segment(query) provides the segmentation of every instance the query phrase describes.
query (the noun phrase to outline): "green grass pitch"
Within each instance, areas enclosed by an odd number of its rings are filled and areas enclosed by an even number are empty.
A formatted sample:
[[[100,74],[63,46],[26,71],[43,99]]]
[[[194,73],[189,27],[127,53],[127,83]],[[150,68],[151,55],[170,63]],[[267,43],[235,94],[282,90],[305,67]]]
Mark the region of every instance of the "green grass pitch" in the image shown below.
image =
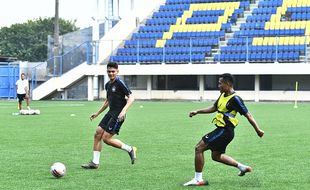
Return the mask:
[[[11,114],[17,111],[17,103],[13,101],[0,101],[0,189],[70,189],[74,190],[81,189],[142,189],[146,190],[153,189],[194,189],[195,187],[182,187],[183,183],[191,179],[194,174],[194,146],[204,134],[215,128],[211,123],[212,115],[199,115],[192,118],[187,117],[189,111],[210,106],[213,102],[142,102],[136,101],[127,114],[127,119],[120,132],[119,139],[138,148],[136,165],[131,165],[129,157],[126,152],[104,145],[101,160],[100,170],[85,170],[80,167],[81,163],[88,162],[92,157],[92,151],[93,135],[96,127],[103,115],[91,122],[88,118],[90,114],[98,110],[102,102],[66,101],[34,101],[31,105],[32,109],[41,109],[41,115],[25,116],[17,116]],[[265,132],[265,136],[261,140],[256,134],[245,118],[238,115],[240,122],[235,131],[235,138],[228,148],[226,153],[239,161],[253,167],[253,172],[242,177],[237,176],[238,170],[215,162],[211,160],[209,151],[205,152],[205,166],[203,176],[211,185],[197,188],[202,189],[222,190],[243,189],[296,189],[301,190],[310,188],[310,103],[300,103],[297,110],[293,108],[293,103],[253,103],[247,102],[246,104],[260,126]],[[67,168],[66,176],[60,179],[55,179],[49,172],[50,166],[57,161],[63,162]]]

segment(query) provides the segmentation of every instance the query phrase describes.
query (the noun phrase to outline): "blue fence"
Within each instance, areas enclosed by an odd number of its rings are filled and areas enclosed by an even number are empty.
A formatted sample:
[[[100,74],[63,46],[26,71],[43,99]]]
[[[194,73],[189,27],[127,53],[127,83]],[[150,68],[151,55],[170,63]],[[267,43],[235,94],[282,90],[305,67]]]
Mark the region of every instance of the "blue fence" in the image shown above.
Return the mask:
[[[16,86],[15,84],[16,82],[19,78],[19,65],[17,64],[13,64],[3,63],[1,64],[0,65],[0,98],[8,98],[8,99],[17,97],[16,96]]]

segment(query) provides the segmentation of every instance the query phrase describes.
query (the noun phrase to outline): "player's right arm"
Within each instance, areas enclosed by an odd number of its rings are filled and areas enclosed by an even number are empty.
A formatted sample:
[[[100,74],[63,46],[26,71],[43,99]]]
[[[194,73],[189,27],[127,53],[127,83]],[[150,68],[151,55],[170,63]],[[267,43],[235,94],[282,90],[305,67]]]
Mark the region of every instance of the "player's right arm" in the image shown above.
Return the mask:
[[[190,117],[194,116],[198,114],[202,114],[213,113],[217,111],[217,109],[214,105],[208,108],[198,110],[192,111],[189,113],[189,117]]]
[[[94,113],[90,116],[90,120],[93,120],[94,119],[104,111],[109,105],[109,103],[107,99],[106,99],[100,108],[96,113]]]

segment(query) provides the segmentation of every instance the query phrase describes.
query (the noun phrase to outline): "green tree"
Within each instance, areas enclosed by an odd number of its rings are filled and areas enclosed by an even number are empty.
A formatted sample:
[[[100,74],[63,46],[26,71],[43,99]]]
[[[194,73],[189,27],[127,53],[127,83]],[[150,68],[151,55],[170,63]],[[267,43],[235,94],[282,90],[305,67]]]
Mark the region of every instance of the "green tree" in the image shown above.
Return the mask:
[[[30,20],[25,23],[19,24],[15,24],[9,27],[0,28],[0,55],[5,56],[11,57],[15,57],[19,60],[35,62],[38,61],[45,61],[47,58],[47,41],[48,35],[53,36],[54,24],[54,18],[40,18],[35,20]],[[61,35],[78,30],[78,29],[75,25],[75,21],[68,21],[60,18],[59,23],[60,29],[59,33]]]

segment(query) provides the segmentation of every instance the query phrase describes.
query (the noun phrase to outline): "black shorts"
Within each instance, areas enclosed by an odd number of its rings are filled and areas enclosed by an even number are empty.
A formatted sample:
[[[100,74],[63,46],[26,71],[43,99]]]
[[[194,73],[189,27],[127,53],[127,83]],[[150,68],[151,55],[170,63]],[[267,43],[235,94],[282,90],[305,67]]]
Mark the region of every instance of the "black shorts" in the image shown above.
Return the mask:
[[[208,145],[208,149],[209,148],[213,151],[217,151],[225,154],[226,148],[231,141],[233,140],[234,136],[234,128],[232,127],[217,127],[216,129],[206,135],[202,137],[202,139],[204,142],[204,143]]]
[[[117,117],[112,115],[112,114],[108,112],[103,118],[99,124],[99,126],[105,130],[107,132],[111,134],[119,134],[119,131],[124,121],[124,120],[120,122],[118,121]]]
[[[17,97],[20,103],[21,102],[25,99],[26,94],[17,94]]]

